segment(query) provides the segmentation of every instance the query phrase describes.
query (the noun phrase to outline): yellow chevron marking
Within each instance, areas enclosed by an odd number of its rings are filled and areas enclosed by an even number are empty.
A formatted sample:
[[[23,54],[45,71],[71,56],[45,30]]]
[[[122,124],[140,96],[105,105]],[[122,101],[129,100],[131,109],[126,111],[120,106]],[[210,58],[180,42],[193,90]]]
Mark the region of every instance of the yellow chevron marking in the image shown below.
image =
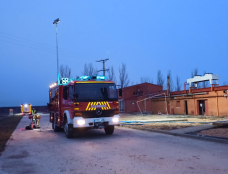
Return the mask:
[[[108,102],[106,102],[108,106],[109,110],[110,108],[110,106]]]
[[[95,110],[95,106],[93,109],[91,106],[91,110]],[[96,102],[94,102],[93,105],[96,105]]]
[[[106,105],[105,110],[109,109],[107,107],[107,106],[106,102],[103,103]]]
[[[86,108],[86,110],[92,110],[90,111],[95,110],[96,110],[97,107],[96,106],[102,105],[106,105],[106,107],[101,107],[102,111],[103,110],[111,109],[109,103],[107,102],[89,102]]]
[[[101,105],[101,102],[98,102],[99,105]],[[103,107],[100,108],[103,110]]]
[[[87,106],[86,110],[88,110],[88,106],[89,107],[91,102],[89,102]]]
[[[106,110],[108,110],[108,106],[107,102],[105,102],[106,106]]]
[[[103,107],[102,106],[102,110],[105,110],[107,108]],[[102,102],[101,103],[102,105],[106,105]]]
[[[97,106],[99,102],[97,102],[96,105]],[[93,109],[96,110],[96,107]]]
[[[88,110],[91,110],[93,108],[89,107]],[[93,102],[91,102],[91,105],[93,105]]]
[[[94,107],[93,109],[91,104],[91,110],[92,110],[96,109]],[[95,102],[92,104],[94,105],[97,103]]]

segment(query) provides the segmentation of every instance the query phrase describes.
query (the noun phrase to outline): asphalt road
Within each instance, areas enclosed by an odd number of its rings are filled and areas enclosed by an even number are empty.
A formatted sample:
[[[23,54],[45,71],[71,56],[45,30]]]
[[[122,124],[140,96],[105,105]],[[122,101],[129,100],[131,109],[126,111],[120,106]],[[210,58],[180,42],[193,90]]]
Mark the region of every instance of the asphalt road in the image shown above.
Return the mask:
[[[72,139],[66,139],[64,132],[55,133],[51,128],[51,125],[48,120],[48,115],[42,115],[40,125],[43,129],[39,130],[24,130],[24,127],[29,124],[30,120],[26,117],[23,118],[11,137],[4,152],[0,158],[0,174],[37,174],[80,173],[96,174],[101,173],[107,174],[118,173],[132,174],[137,173],[152,174],[182,174],[186,173],[215,174],[228,174],[228,145],[184,138],[161,134],[123,128],[117,128],[112,136],[105,135],[104,130],[91,130]]]

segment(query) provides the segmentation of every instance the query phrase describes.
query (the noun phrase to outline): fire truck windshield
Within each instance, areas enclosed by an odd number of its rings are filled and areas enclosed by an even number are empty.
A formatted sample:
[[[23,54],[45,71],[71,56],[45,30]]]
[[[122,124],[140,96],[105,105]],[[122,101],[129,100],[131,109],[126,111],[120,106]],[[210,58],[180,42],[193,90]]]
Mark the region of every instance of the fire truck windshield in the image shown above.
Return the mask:
[[[74,93],[77,97],[74,99],[80,102],[93,101],[114,101],[118,100],[117,92],[116,89],[116,85],[112,83],[83,83],[79,84],[75,84],[75,89]]]

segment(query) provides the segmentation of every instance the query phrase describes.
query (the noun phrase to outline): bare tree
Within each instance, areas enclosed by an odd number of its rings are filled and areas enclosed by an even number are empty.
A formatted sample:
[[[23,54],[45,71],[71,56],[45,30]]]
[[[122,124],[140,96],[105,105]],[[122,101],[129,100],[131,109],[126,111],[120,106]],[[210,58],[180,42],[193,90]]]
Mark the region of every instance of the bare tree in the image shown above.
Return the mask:
[[[194,78],[194,76],[198,75],[198,68],[194,68],[191,73],[191,78]],[[197,83],[197,88],[200,88],[201,86],[201,84],[199,83]],[[194,83],[192,83],[192,86],[194,86]]]
[[[181,86],[180,79],[177,75],[176,80],[176,86],[175,90],[178,91],[179,91],[181,90]]]
[[[68,65],[63,66],[65,65],[61,65],[60,68],[60,74],[61,78],[70,78],[71,76],[71,67],[70,69]]]
[[[89,73],[88,74],[89,70],[88,72],[88,67],[86,63],[85,62],[83,73],[82,71],[82,75],[88,75]]]
[[[82,73],[83,75],[90,76],[97,75],[97,69],[92,65],[94,64],[90,63],[88,65],[85,63],[83,72]]]
[[[160,70],[158,70],[157,77],[157,85],[162,86],[163,86],[164,89],[164,79],[162,74]]]
[[[89,63],[88,68],[88,75],[90,76],[97,75],[97,70],[93,65],[92,63]]]
[[[223,86],[228,85],[228,82],[226,81],[224,81],[223,84]]]
[[[191,78],[194,78],[194,76],[198,75],[198,69],[196,68],[194,68],[191,73]]]
[[[141,83],[153,83],[153,79],[149,77],[141,77],[140,80]]]
[[[167,73],[167,77],[169,77],[169,84],[168,84],[170,89],[170,92],[172,92],[174,90],[174,86],[173,86],[172,74],[171,74],[171,70],[168,71],[168,73]],[[168,83],[168,82],[167,83]]]
[[[127,87],[130,81],[128,78],[128,73],[126,71],[126,64],[122,63],[121,67],[119,69],[119,76],[120,84],[121,88]]]
[[[108,79],[115,82],[116,84],[116,79],[115,72],[113,67],[112,65],[109,69],[108,74]]]

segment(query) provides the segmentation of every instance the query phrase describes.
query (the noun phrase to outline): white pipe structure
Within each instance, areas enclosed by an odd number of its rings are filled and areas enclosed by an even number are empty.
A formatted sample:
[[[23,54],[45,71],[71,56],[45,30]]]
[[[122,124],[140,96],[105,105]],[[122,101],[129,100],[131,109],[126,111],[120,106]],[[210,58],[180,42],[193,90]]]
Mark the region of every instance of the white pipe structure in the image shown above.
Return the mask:
[[[142,115],[143,115],[143,114],[140,108],[138,103],[143,101],[147,101],[145,100],[153,98],[156,96],[159,96],[165,94],[165,98],[166,106],[167,116],[168,114],[167,107],[166,94],[167,93],[162,93],[160,94],[154,95],[154,96],[143,99],[136,102],[139,109]]]

